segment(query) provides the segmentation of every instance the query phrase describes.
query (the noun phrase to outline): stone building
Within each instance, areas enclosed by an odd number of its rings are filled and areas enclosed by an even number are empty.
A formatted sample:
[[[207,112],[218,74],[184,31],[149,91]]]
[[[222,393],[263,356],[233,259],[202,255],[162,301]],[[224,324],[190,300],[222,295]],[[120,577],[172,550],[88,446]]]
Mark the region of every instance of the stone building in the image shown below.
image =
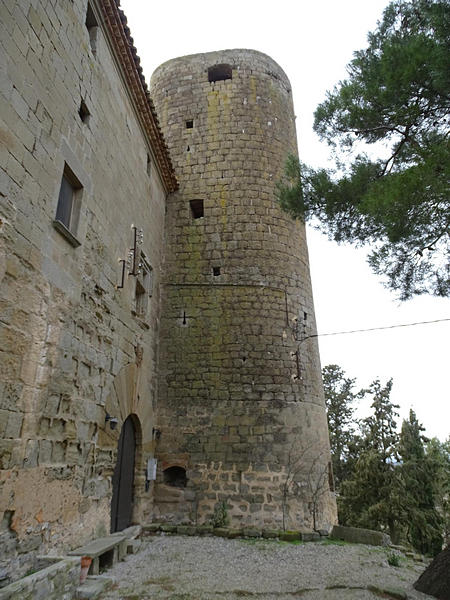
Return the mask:
[[[304,225],[293,221],[281,211],[275,198],[275,182],[280,179],[288,152],[296,153],[296,132],[290,83],[282,69],[268,56],[251,50],[228,50],[173,59],[160,66],[151,77],[151,92],[179,182],[179,190],[168,198],[166,228],[167,242],[160,341],[161,349],[158,420],[162,435],[156,451],[165,477],[156,487],[155,508],[163,514],[209,518],[220,501],[226,501],[233,524],[273,527],[290,527],[311,527],[313,516],[323,529],[335,521],[335,500],[329,488],[329,442],[317,341],[308,337],[316,332]]]
[[[252,51],[227,51],[177,59],[161,66],[153,76],[154,108],[126,22],[116,0],[7,0],[1,4],[0,123],[0,559],[12,559],[17,573],[26,569],[26,553],[71,547],[134,522],[145,523],[159,518],[206,522],[222,499],[227,501],[233,524],[279,525],[284,516],[290,526],[311,526],[313,513],[320,527],[335,521],[335,502],[329,487],[329,450],[317,345],[307,337],[315,328],[304,227],[283,216],[274,200],[274,186],[288,151],[295,151],[295,130],[289,82],[281,69],[267,56]],[[169,147],[168,151],[158,124],[156,110]],[[159,466],[154,483],[154,457]]]
[[[45,0],[6,1],[1,3],[1,133],[2,147],[0,191],[0,519],[2,523],[0,554],[15,557],[19,573],[25,552],[53,547],[69,548],[133,521],[151,520],[151,487],[146,481],[146,462],[154,453],[157,355],[166,196],[176,188],[176,181],[126,23],[114,0],[75,1]],[[112,481],[123,422],[127,423],[121,444],[131,445],[131,463],[116,473],[114,498]]]

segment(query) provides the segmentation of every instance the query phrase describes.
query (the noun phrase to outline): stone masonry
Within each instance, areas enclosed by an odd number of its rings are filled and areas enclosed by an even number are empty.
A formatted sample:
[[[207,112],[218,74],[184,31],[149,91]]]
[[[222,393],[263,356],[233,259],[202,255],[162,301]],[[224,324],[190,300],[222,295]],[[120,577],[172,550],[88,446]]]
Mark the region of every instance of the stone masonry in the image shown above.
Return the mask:
[[[113,0],[99,2],[46,0],[4,1],[0,5],[1,36],[0,304],[0,560],[7,559],[16,577],[29,569],[31,552],[70,548],[110,531],[111,480],[116,461],[118,440],[123,421],[132,414],[137,434],[133,519],[137,522],[151,518],[152,488],[145,485],[145,463],[153,454],[153,429],[155,425],[157,338],[160,305],[158,293],[163,255],[165,197],[177,185],[140,74],[136,58],[132,55],[124,19]],[[153,283],[145,311],[136,308],[136,278],[125,269],[124,287],[120,289],[122,259],[126,259],[133,241],[132,223],[143,230],[141,250],[152,270]],[[79,202],[78,227],[68,232],[55,222],[62,177],[68,168],[76,179],[75,201]],[[114,432],[104,420],[107,413],[119,420]]]
[[[221,501],[226,501],[233,525],[280,526],[284,518],[287,528],[328,527],[336,521],[335,499],[330,489],[329,445],[317,344],[307,336],[316,333],[304,228],[282,214],[273,196],[287,153],[296,151],[294,119],[289,81],[278,65],[261,53],[243,49],[175,59],[161,66],[152,77],[153,105],[119,0],[6,0],[0,3],[0,572],[1,585],[32,570],[38,553],[60,554],[119,528],[113,521],[115,494],[127,481],[127,524],[160,520],[205,523]],[[135,465],[120,479],[123,452]],[[156,484],[150,468],[155,457],[159,460]],[[125,451],[125,431],[133,433],[131,446]]]
[[[160,377],[158,419],[162,434],[157,449],[161,470],[155,493],[156,510],[169,518],[208,521],[220,502],[226,501],[234,525],[281,526],[284,514],[287,527],[312,527],[314,510],[319,525],[327,529],[336,519],[335,498],[329,487],[329,443],[317,343],[307,337],[316,332],[304,226],[283,214],[275,199],[275,182],[281,177],[287,153],[296,151],[296,139],[290,83],[281,68],[266,55],[250,50],[230,50],[173,59],[159,67],[152,76],[151,91],[181,188],[168,199],[166,268],[163,284]],[[170,486],[169,472],[175,467],[187,470],[186,488]]]

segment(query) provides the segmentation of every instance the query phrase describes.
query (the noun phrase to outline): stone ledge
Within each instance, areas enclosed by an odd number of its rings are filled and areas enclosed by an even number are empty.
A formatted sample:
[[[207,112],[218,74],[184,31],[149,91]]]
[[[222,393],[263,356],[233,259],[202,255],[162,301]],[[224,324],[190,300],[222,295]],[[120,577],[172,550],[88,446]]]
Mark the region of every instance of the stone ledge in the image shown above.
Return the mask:
[[[359,543],[376,546],[389,546],[391,543],[390,537],[386,534],[378,531],[354,527],[347,527],[334,524],[330,537],[336,539],[352,543]]]
[[[14,582],[0,589],[0,600],[31,600],[38,597],[46,598],[46,600],[68,600],[72,598],[79,581],[80,565],[80,561],[79,557],[66,557],[53,564]]]
[[[248,539],[262,538],[267,539],[279,539],[285,541],[305,541],[303,542],[317,541],[328,536],[327,532],[323,531],[319,533],[311,530],[302,530],[287,531],[272,529],[260,529],[252,527],[245,527],[241,529],[222,527],[215,528],[207,525],[177,525],[165,523],[151,523],[142,527],[142,531],[143,535],[166,534],[191,535],[207,535],[233,539],[239,538]]]

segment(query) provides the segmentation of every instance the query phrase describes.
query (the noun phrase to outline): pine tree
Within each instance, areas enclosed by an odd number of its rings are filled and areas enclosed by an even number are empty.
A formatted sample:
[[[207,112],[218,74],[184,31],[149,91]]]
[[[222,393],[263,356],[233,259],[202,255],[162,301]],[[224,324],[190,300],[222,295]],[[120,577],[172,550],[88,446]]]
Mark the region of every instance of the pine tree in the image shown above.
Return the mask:
[[[433,482],[434,486],[436,508],[442,519],[443,525],[443,530],[444,544],[450,545],[450,435],[445,442],[441,442],[436,438],[432,438],[426,445],[426,452],[427,456],[437,467],[436,474]]]
[[[342,483],[341,496],[338,501],[340,521],[344,524],[387,530],[394,542],[399,542],[401,531],[401,491],[395,470],[397,458],[396,449],[398,438],[395,419],[397,406],[390,401],[390,394],[392,387],[392,379],[383,386],[379,380],[375,380],[368,389],[373,395],[372,409],[374,413],[362,421],[362,449],[350,478]]]
[[[386,7],[376,30],[368,35],[368,48],[357,51],[347,68],[349,77],[338,83],[315,112],[315,131],[339,153],[336,171],[310,169],[291,155],[287,161],[284,181],[279,182],[277,195],[282,207],[294,217],[311,220],[334,241],[370,246],[369,263],[375,273],[384,276],[387,287],[398,292],[401,300],[423,293],[450,296],[450,269],[448,260],[450,249],[450,208],[448,192],[448,174],[450,170],[449,130],[450,58],[448,43],[450,32],[450,13],[448,0],[395,0]],[[381,158],[372,158],[377,150]]]
[[[337,491],[342,481],[347,478],[352,468],[357,442],[355,432],[354,403],[365,395],[366,390],[354,391],[355,379],[346,377],[344,371],[337,365],[327,365],[322,369],[322,373],[327,411],[334,478]]]
[[[401,499],[407,538],[411,545],[421,553],[434,555],[442,550],[442,532],[443,526],[442,519],[436,509],[435,494],[436,490],[434,484],[439,468],[438,462],[425,453],[424,443],[425,439],[421,433],[424,429],[419,422],[413,410],[410,410],[409,419],[403,421],[398,448],[401,462],[396,469],[402,491]]]

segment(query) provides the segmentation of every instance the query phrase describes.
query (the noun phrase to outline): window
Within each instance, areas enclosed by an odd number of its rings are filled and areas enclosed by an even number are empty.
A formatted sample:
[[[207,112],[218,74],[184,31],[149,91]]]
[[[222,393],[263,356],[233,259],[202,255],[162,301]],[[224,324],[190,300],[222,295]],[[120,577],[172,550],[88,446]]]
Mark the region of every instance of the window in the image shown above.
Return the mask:
[[[95,57],[97,46],[98,23],[94,12],[90,3],[88,3],[86,15],[86,19],[85,24],[89,34],[91,50]]]
[[[79,114],[80,118],[83,123],[87,124],[89,123],[90,113],[83,99],[81,102],[79,110]]]
[[[187,120],[186,123],[186,129],[192,129],[193,127],[193,120]]]
[[[215,277],[220,275],[221,271],[221,270],[219,266],[216,266],[212,268],[213,274]]]
[[[135,300],[135,311],[138,316],[145,317],[148,309],[148,298],[152,295],[153,277],[152,269],[142,253],[139,262],[138,273],[136,277]]]
[[[225,80],[232,79],[232,69],[231,65],[225,64],[221,64],[210,67],[208,70],[208,78],[209,82],[213,82]]]
[[[201,199],[196,199],[190,201],[191,214],[194,219],[198,219],[203,217],[204,215],[204,207],[203,200]]]
[[[81,203],[82,186],[67,164],[65,164],[59,194],[55,220],[53,223],[56,229],[65,236],[68,241],[75,247],[81,245],[75,237],[77,232],[79,220]]]

